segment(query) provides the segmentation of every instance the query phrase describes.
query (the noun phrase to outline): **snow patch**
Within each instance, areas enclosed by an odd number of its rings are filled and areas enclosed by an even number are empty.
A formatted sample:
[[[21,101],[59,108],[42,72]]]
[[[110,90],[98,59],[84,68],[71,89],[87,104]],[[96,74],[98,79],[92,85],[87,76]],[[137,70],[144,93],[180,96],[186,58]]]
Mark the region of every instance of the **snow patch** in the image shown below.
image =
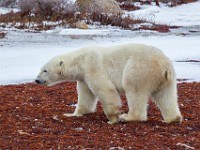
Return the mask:
[[[200,10],[200,1],[197,2],[170,8],[161,5],[161,7],[153,6],[142,6],[142,9],[131,12],[126,12],[127,15],[143,17],[147,17],[153,20],[157,23],[160,23],[172,25],[178,25],[187,26],[183,29],[175,29],[170,33],[163,34],[156,32],[122,30],[122,29],[110,26],[90,26],[91,29],[86,30],[78,29],[67,29],[57,28],[53,30],[44,31],[40,33],[31,33],[26,30],[19,30],[12,28],[0,28],[7,33],[5,38],[0,39],[0,68],[1,72],[0,77],[0,85],[15,84],[34,81],[40,69],[48,60],[57,55],[71,51],[73,51],[84,46],[93,45],[105,46],[125,44],[128,43],[141,43],[155,46],[159,48],[173,61],[178,79],[191,79],[188,81],[196,81],[200,82],[200,62],[193,63],[189,62],[179,62],[186,60],[195,60],[200,61],[200,46],[199,42],[200,36],[200,16],[199,18]],[[0,8],[0,14],[8,12],[8,10],[4,11],[4,8]],[[189,32],[190,29],[195,30],[194,34]]]
[[[167,7],[162,4],[161,5],[160,7],[156,6],[151,6],[147,5],[141,6],[141,9],[135,11],[127,12],[125,13],[128,15],[130,15],[136,18],[140,18],[148,21],[152,21],[158,24],[163,24],[181,26],[189,26],[200,25],[200,1],[197,1],[197,2],[186,4],[181,5],[176,7]]]

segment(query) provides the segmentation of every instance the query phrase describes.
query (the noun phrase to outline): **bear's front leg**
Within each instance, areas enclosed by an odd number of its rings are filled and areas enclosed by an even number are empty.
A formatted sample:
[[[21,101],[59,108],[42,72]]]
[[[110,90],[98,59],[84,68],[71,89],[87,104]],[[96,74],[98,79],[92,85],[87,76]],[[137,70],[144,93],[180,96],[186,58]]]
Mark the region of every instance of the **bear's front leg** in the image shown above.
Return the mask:
[[[119,95],[115,87],[110,81],[105,82],[101,81],[103,82],[98,82],[100,84],[93,85],[92,90],[93,88],[93,90],[97,96],[103,108],[104,112],[107,117],[109,121],[107,122],[110,124],[114,124],[119,122],[120,109],[121,105],[121,100]],[[103,83],[105,83],[102,86],[100,85]]]
[[[97,100],[93,93],[91,92],[86,83],[82,81],[78,81],[77,83],[78,97],[78,102],[75,110],[74,113],[67,113],[63,115],[70,117],[71,116],[83,116],[84,114],[88,114],[94,112],[96,108]]]
[[[114,124],[119,122],[119,118],[120,110],[119,112],[120,104],[118,105],[113,99],[113,102],[109,101],[111,102],[101,102],[103,107],[104,112],[107,117],[109,121],[108,120],[108,124]]]

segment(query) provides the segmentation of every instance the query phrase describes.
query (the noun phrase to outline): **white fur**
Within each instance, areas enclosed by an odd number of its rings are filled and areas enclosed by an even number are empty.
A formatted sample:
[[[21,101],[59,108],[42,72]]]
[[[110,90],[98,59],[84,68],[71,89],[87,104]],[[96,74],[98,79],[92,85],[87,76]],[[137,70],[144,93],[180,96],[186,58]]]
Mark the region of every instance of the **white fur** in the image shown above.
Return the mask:
[[[74,52],[61,55],[54,58],[45,65],[38,76],[38,80],[49,85],[68,80],[77,81],[78,99],[78,103],[75,112],[72,114],[64,114],[67,116],[81,116],[95,111],[97,100],[98,99],[103,107],[104,112],[109,120],[109,123],[112,124],[121,121],[127,122],[132,121],[147,121],[147,111],[148,101],[151,96],[157,104],[163,116],[165,122],[167,123],[181,121],[182,117],[180,113],[177,101],[176,76],[172,63],[160,50],[154,47],[140,44],[128,44],[126,45],[121,45],[110,47],[98,47],[96,46],[86,47]],[[129,110],[128,114],[124,114],[120,115],[119,109],[121,104],[120,94],[125,94],[128,102]],[[43,71],[47,69],[47,73]]]

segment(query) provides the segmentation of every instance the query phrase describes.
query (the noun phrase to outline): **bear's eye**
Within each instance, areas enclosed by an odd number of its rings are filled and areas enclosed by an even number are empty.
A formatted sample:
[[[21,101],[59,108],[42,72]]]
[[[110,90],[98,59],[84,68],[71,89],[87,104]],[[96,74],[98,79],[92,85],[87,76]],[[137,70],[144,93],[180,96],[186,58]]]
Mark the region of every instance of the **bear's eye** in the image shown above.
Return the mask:
[[[47,72],[47,70],[42,71],[45,72]]]

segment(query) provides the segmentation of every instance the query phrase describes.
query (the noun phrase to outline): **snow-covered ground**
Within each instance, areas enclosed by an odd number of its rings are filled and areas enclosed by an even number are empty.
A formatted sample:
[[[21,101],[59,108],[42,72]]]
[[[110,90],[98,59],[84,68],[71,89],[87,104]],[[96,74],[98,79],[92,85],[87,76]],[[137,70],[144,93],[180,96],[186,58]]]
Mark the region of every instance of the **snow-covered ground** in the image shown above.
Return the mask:
[[[168,25],[187,26],[200,25],[200,1],[198,1],[194,3],[184,4],[180,6],[171,8],[169,7],[167,7],[163,4],[162,3],[160,7],[155,6],[151,6],[151,7],[145,5],[141,7],[142,9],[130,12],[127,13],[134,16],[137,18],[141,18],[146,20],[153,21],[156,23],[166,24]]]
[[[11,8],[7,8],[1,7],[0,10],[0,14],[4,14],[12,12],[14,12],[14,13],[19,11],[19,9],[13,8],[15,9]]]
[[[159,8],[155,6],[151,7],[145,6],[140,10],[133,12],[129,12],[129,14],[136,16],[136,15],[145,16],[149,13],[155,12],[155,21],[161,23],[173,25],[181,25],[186,27],[174,30],[169,33],[160,33],[149,31],[136,31],[122,30],[118,28],[109,26],[98,28],[100,27],[91,27],[95,29],[88,30],[74,29],[66,29],[56,28],[55,30],[47,31],[40,33],[34,33],[13,29],[0,29],[8,33],[5,39],[0,39],[0,85],[30,82],[35,79],[42,65],[51,58],[59,54],[75,50],[83,46],[92,45],[98,45],[102,46],[123,44],[128,43],[141,43],[153,45],[163,50],[165,54],[171,58],[175,67],[177,74],[177,78],[182,79],[189,79],[189,81],[200,81],[200,62],[179,62],[186,60],[196,60],[200,61],[200,1],[197,2],[172,8],[163,7]]]

